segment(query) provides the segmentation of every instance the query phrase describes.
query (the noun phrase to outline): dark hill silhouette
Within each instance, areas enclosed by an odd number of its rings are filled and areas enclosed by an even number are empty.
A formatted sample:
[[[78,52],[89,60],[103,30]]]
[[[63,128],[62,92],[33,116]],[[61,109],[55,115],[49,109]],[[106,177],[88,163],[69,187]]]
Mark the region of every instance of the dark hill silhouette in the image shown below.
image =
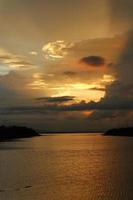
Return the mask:
[[[111,129],[107,131],[104,135],[107,136],[128,136],[133,137],[133,127],[128,127],[126,128],[121,128]]]
[[[25,127],[12,126],[8,127],[4,126],[0,126],[0,139],[9,139],[26,138],[35,136],[39,136],[39,134],[35,131],[32,129]]]

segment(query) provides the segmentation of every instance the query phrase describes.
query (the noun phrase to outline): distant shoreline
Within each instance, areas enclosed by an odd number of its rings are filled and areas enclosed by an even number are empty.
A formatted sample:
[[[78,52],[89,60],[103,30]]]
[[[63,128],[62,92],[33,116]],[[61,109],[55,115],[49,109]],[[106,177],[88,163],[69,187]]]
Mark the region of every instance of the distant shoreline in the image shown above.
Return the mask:
[[[133,137],[133,127],[128,127],[126,128],[119,128],[111,129],[105,132],[104,135],[105,136],[120,136]]]
[[[74,134],[78,133],[81,134],[79,133],[83,134],[81,133],[92,134],[90,133],[94,134],[98,134],[99,133],[100,134],[101,132],[101,134],[105,131],[100,131],[98,132],[94,131],[96,132],[90,131],[83,131],[85,132],[77,131],[70,131],[72,132],[64,131],[61,132],[60,130],[59,132],[57,131],[54,132],[50,131],[41,131],[38,133],[43,134]]]
[[[28,138],[38,136],[39,136],[41,135],[34,130],[30,128],[25,127],[13,126],[7,126],[9,127],[4,126],[0,126],[0,141],[7,140],[17,139],[22,138]]]

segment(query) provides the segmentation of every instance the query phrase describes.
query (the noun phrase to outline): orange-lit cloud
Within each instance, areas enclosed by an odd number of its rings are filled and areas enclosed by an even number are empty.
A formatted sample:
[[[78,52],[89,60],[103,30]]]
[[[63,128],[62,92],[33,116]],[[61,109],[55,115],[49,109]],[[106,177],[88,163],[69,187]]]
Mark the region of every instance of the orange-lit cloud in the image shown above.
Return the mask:
[[[10,71],[19,70],[19,71],[23,70],[27,70],[31,69],[35,67],[29,60],[28,62],[28,59],[23,56],[22,56],[8,52],[7,50],[1,49],[0,50],[0,62],[2,65],[3,66],[1,70],[1,66],[0,69],[0,75],[1,73],[2,75],[4,70],[4,74],[8,74]]]
[[[62,40],[58,40],[54,42],[49,42],[49,43],[44,45],[42,49],[42,50],[44,54],[45,58],[50,59],[59,59],[63,58],[67,55],[68,51],[68,49],[72,47],[73,45],[73,43],[68,43]]]

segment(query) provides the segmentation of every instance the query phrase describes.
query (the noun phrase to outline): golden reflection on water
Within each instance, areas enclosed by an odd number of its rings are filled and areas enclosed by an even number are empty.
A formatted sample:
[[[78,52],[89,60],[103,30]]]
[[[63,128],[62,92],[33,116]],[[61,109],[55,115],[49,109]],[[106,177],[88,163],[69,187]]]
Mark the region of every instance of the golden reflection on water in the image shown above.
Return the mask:
[[[1,179],[0,186],[0,199],[5,200],[47,200],[64,200],[68,199],[77,200],[114,200],[119,199],[121,200],[126,199],[130,200],[133,196],[132,188],[133,184],[133,173],[132,175],[133,163],[132,153],[133,147],[133,140],[130,138],[105,137],[100,135],[76,134],[57,134],[55,135],[46,135],[43,137],[37,137],[30,139],[22,140],[14,142],[7,142],[3,144],[0,144],[0,159],[1,157],[0,172]]]

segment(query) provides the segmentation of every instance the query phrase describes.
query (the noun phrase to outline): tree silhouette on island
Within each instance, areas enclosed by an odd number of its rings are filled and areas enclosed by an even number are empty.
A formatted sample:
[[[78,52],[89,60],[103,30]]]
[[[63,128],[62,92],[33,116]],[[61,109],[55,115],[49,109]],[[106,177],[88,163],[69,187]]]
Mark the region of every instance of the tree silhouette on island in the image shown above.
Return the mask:
[[[104,135],[107,136],[128,136],[133,137],[133,127],[128,127],[126,128],[121,128],[111,129],[107,131]]]
[[[27,138],[37,136],[39,136],[39,134],[34,130],[30,128],[18,126],[7,126],[9,127],[4,126],[0,126],[0,139],[5,139],[3,140],[8,139],[12,139],[23,138]]]

